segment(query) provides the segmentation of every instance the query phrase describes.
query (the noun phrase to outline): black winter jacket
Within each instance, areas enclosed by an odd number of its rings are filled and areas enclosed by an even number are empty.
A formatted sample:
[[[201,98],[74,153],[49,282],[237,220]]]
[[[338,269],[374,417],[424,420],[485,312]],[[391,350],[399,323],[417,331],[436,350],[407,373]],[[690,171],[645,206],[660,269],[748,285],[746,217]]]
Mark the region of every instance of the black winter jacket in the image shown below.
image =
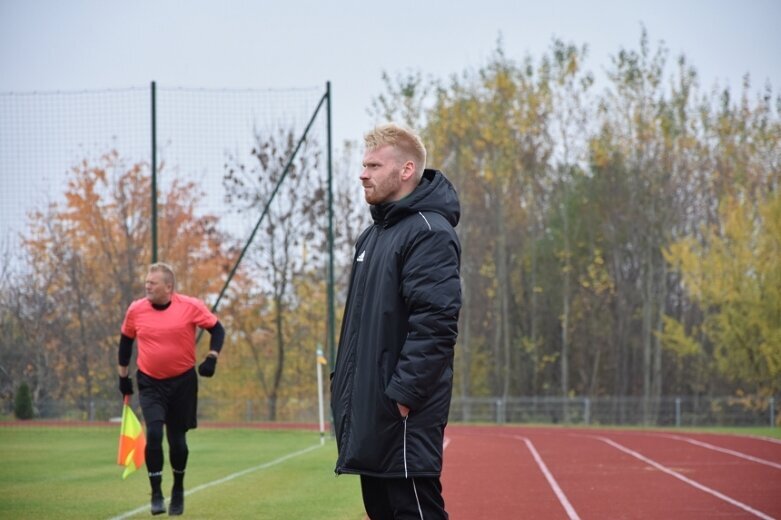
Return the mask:
[[[441,473],[444,428],[447,422],[452,391],[453,361],[461,299],[460,280],[460,244],[454,229],[459,220],[460,208],[455,189],[440,171],[427,169],[415,191],[399,201],[370,206],[374,224],[365,230],[357,241],[335,368],[331,385],[331,401],[338,452],[335,472],[391,477],[437,476]],[[410,414],[404,420],[398,410],[397,401],[411,408]]]

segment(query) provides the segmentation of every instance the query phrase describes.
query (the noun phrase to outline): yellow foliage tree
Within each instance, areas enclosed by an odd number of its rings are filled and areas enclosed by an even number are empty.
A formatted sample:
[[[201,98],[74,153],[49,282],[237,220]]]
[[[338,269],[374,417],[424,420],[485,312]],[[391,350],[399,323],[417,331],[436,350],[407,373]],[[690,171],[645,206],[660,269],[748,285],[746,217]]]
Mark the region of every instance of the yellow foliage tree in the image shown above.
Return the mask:
[[[746,195],[727,198],[720,206],[720,224],[707,229],[701,242],[690,237],[672,244],[665,252],[666,260],[679,269],[688,294],[704,310],[703,330],[706,338],[712,343],[716,364],[722,374],[738,385],[738,390],[754,391],[762,395],[771,395],[781,390],[781,196],[777,192],[755,205]],[[695,340],[685,334],[674,320],[667,320],[664,339],[667,347],[686,355],[696,352]]]

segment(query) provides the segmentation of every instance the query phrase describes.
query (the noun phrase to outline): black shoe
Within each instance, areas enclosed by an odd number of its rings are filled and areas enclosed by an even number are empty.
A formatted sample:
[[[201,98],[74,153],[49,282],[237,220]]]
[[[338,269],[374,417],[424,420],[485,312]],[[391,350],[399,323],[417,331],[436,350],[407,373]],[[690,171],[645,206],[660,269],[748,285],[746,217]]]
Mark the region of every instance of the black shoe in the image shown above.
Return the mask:
[[[151,515],[157,515],[161,514],[165,512],[165,505],[164,498],[161,492],[153,492],[151,500]]]
[[[184,510],[184,494],[183,490],[172,490],[170,502],[168,512],[169,516],[175,516],[182,515]]]

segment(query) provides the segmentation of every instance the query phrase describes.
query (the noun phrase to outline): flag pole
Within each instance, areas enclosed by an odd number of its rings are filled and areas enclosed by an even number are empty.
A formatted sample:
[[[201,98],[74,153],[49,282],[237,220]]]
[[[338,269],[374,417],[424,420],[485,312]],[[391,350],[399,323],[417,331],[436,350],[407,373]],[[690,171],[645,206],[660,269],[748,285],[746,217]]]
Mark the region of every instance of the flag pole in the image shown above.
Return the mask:
[[[146,440],[144,432],[140,422],[130,407],[130,394],[123,397],[123,407],[119,439],[119,443],[117,459],[117,464],[125,467],[122,477],[123,481],[131,473],[140,468],[144,464]]]
[[[123,458],[123,441],[122,434],[126,431],[127,413],[130,398],[130,394],[124,394],[120,426],[120,438],[117,459],[117,464],[122,465],[126,464]]]
[[[322,347],[318,344],[317,348],[316,359],[317,382],[318,390],[319,421],[320,440],[320,444],[323,445],[325,441],[324,412],[322,374],[322,368],[324,359]]]

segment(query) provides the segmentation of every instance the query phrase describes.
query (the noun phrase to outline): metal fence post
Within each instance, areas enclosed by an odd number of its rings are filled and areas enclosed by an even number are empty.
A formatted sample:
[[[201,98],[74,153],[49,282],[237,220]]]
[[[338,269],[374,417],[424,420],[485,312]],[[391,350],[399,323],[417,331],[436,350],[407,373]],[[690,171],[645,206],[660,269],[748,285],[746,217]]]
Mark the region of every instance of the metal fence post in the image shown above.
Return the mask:
[[[590,423],[590,398],[586,397],[585,399],[584,397],[584,421],[585,425],[589,425]]]
[[[775,427],[775,400],[774,396],[771,396],[769,400],[770,414],[769,413],[770,419],[770,428]]]
[[[676,427],[680,427],[681,425],[681,398],[677,397],[675,400],[675,421]]]
[[[504,401],[501,399],[497,399],[496,404],[496,415],[498,424],[505,424]]]

